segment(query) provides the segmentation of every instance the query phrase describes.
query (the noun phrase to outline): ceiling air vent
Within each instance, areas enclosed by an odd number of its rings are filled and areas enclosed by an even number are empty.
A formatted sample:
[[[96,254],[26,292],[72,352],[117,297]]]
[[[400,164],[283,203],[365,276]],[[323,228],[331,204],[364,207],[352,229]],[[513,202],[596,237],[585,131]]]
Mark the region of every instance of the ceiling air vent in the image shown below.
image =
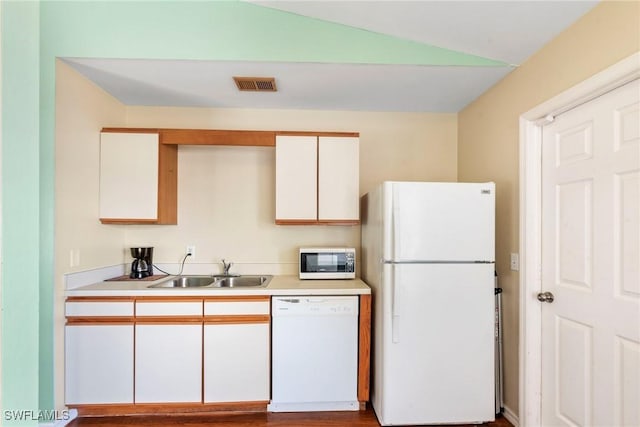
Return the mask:
[[[240,91],[248,91],[269,92],[273,92],[277,91],[275,82],[275,78],[269,77],[237,77],[233,77],[233,78],[237,86]]]

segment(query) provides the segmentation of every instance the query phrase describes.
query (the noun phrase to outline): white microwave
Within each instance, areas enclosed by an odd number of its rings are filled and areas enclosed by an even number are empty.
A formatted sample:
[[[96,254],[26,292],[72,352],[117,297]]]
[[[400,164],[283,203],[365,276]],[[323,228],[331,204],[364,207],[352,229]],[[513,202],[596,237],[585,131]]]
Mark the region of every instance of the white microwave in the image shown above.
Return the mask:
[[[355,279],[355,248],[300,248],[299,255],[299,275],[300,279]]]

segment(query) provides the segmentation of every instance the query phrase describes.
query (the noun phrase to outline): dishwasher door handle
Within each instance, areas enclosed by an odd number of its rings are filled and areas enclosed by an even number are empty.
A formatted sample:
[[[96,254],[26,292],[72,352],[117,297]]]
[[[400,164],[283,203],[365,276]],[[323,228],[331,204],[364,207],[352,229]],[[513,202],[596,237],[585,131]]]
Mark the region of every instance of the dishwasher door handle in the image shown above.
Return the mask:
[[[307,298],[307,302],[309,303],[313,303],[315,304],[320,303],[324,303],[328,301],[326,298]]]

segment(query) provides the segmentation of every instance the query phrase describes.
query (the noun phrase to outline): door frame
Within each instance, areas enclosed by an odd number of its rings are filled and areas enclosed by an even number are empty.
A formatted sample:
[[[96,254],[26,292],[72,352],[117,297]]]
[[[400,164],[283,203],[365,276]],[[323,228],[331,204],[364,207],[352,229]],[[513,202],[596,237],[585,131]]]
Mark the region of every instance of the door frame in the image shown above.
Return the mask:
[[[534,426],[541,426],[541,393],[542,377],[541,328],[542,322],[541,305],[535,297],[541,290],[542,252],[542,232],[541,228],[542,210],[542,189],[541,185],[542,173],[541,161],[542,127],[546,124],[552,122],[555,116],[596,98],[612,90],[640,77],[640,52],[637,52],[593,76],[529,110],[520,116],[519,159],[519,236],[520,266],[519,287],[520,291],[519,318],[519,425]]]

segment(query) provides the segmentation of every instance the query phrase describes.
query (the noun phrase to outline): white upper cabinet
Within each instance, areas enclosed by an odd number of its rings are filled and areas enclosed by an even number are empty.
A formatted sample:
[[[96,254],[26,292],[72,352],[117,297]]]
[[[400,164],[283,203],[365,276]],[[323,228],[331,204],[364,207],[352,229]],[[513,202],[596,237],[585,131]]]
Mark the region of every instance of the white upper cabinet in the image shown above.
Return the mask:
[[[161,144],[159,133],[123,132],[102,132],[100,146],[100,218],[103,223],[136,223],[175,224],[177,220],[177,191],[177,146]]]
[[[359,138],[346,136],[278,135],[276,139],[276,224],[359,224]]]
[[[159,139],[158,134],[128,133],[101,133],[100,162],[100,218],[139,219],[156,220],[158,211],[158,153]]]
[[[316,221],[317,214],[317,136],[277,136],[276,141],[276,219],[280,219],[304,221]]]
[[[318,160],[319,169],[318,180],[318,219],[331,221],[350,220],[359,220],[359,137],[319,137]]]

